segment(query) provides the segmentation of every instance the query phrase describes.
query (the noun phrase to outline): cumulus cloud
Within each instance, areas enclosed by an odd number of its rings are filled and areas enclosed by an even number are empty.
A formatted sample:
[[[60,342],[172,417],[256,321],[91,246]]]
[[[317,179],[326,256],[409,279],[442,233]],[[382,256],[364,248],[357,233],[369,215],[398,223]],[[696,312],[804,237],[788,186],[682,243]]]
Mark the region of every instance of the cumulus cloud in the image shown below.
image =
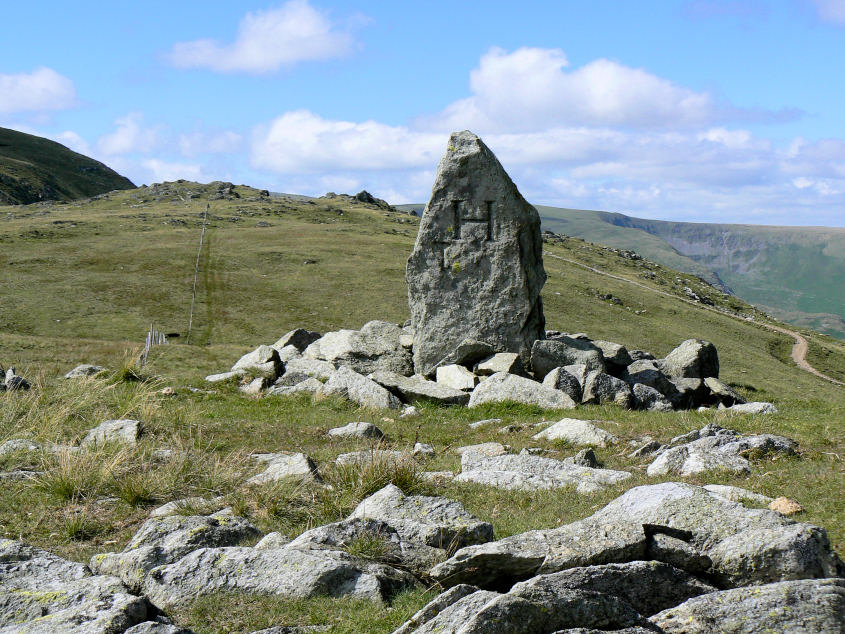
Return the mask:
[[[419,119],[419,125],[443,129],[470,127],[486,132],[524,132],[560,126],[604,126],[652,129],[683,129],[732,120],[769,120],[795,117],[796,111],[768,112],[741,109],[719,101],[708,93],[694,91],[641,69],[629,67],[612,60],[600,58],[572,70],[566,55],[560,49],[525,48],[510,52],[495,47],[481,57],[479,66],[470,73],[471,96],[453,103],[437,116]]]
[[[326,14],[314,8],[305,0],[291,0],[279,8],[247,13],[240,22],[234,42],[226,45],[208,38],[175,44],[167,57],[171,64],[179,68],[203,68],[223,72],[269,73],[305,61],[325,60],[344,56],[354,48],[354,40],[348,32],[341,30],[331,22]]]
[[[839,26],[845,26],[845,0],[811,0],[816,9],[820,18],[824,21]]]
[[[325,119],[307,110],[299,110],[286,113],[254,131],[251,152],[251,161],[254,167],[285,173],[306,173],[327,170],[388,170],[422,166],[438,160],[444,141],[442,134],[413,131],[405,126],[391,126],[373,121],[357,122]]]
[[[140,165],[149,174],[149,178],[143,179],[146,181],[159,182],[183,179],[198,181],[204,180],[203,173],[201,165],[181,162],[170,162],[154,158],[140,160]]]
[[[233,131],[224,130],[215,132],[196,131],[184,134],[180,134],[177,141],[180,153],[184,156],[191,157],[203,154],[231,153],[241,149],[243,138],[240,134]]]
[[[0,74],[0,114],[8,114],[26,112],[37,112],[66,109],[75,106],[77,102],[75,86],[70,79],[47,67],[40,67],[30,73],[8,74]]]
[[[162,128],[161,126],[145,126],[143,114],[135,112],[115,120],[116,130],[103,136],[98,141],[97,146],[99,153],[108,156],[136,153],[143,153],[151,151],[159,146]]]

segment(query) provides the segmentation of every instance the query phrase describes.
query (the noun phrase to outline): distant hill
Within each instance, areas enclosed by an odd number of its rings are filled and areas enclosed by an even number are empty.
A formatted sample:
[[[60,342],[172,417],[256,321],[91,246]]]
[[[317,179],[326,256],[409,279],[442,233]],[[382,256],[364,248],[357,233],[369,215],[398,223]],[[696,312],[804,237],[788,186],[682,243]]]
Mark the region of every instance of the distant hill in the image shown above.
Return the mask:
[[[134,184],[102,163],[73,151],[58,143],[44,138],[0,127],[0,204],[27,204],[44,200],[64,201],[93,196],[114,190],[135,188]]]
[[[845,229],[824,227],[787,227],[675,222],[641,219],[617,213],[538,206],[544,229],[618,248],[632,250],[651,260],[672,268],[694,274],[783,320],[840,338],[845,338]],[[424,204],[399,206],[421,214]]]

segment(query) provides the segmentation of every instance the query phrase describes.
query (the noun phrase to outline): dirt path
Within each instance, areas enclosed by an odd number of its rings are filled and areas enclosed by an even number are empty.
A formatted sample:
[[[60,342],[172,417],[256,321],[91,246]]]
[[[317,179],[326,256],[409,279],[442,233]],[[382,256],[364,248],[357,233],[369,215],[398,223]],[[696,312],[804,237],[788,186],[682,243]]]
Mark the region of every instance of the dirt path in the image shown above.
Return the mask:
[[[791,357],[798,367],[818,377],[840,386],[845,386],[845,382],[837,380],[822,373],[810,365],[806,359],[809,347],[808,341],[797,332],[781,327],[760,322],[750,318],[744,318],[723,310],[707,306],[649,286],[645,284],[620,276],[606,272],[573,260],[549,253],[544,253],[545,257],[550,257],[576,265],[601,275],[615,279],[673,299],[681,301],[701,309],[706,310],[741,321],[754,323],[770,330],[790,336],[796,341],[791,352]]]

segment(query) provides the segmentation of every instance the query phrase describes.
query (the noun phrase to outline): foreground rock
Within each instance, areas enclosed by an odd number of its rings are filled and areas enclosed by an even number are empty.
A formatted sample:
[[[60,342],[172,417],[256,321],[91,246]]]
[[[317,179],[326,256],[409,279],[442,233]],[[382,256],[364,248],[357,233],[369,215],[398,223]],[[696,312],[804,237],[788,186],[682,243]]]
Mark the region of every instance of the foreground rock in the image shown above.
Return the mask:
[[[347,438],[370,439],[378,440],[384,438],[384,433],[378,427],[371,423],[367,422],[351,422],[344,426],[330,429],[326,432],[328,436],[338,438]]]
[[[697,339],[690,339],[683,342],[658,363],[658,367],[667,375],[674,378],[698,378],[703,379],[709,377],[718,378],[720,369],[717,350],[712,343]]]
[[[488,343],[495,352],[517,352],[527,359],[533,342],[544,337],[544,320],[540,292],[546,278],[543,266],[539,216],[535,208],[525,201],[494,155],[477,136],[466,131],[452,134],[447,151],[439,164],[431,198],[422,217],[416,243],[408,261],[406,276],[412,321],[415,330],[414,349],[414,370],[427,376],[463,341],[468,339]]]
[[[650,621],[667,633],[703,634],[716,631],[730,632],[738,634],[755,634],[759,632],[793,632],[842,633],[845,620],[845,578],[787,581],[749,588],[740,588],[702,595],[654,615]]]
[[[144,580],[144,593],[156,607],[167,610],[186,604],[201,596],[223,592],[259,593],[298,598],[321,596],[362,598],[377,601],[386,600],[401,589],[416,584],[415,579],[409,574],[386,565],[365,560],[340,550],[298,548],[292,543],[281,548],[263,549],[244,547],[204,548],[194,551],[173,564],[154,568]]]
[[[261,345],[253,351],[243,356],[232,366],[231,371],[236,373],[258,375],[274,380],[284,371],[284,366],[281,361],[277,350],[269,346]]]
[[[534,576],[580,566],[650,559],[664,561],[694,574],[705,572],[725,586],[769,583],[776,580],[842,576],[845,568],[830,546],[823,529],[805,524],[799,524],[772,511],[748,509],[693,485],[678,483],[664,483],[658,485],[635,487],[589,517],[555,529],[531,531],[486,544],[461,549],[450,559],[432,570],[431,577],[448,586],[466,582],[490,589]]]
[[[511,401],[533,405],[548,409],[572,409],[577,405],[569,395],[561,391],[550,388],[530,379],[507,373],[496,373],[484,380],[472,391],[468,406],[472,407],[491,402]]]
[[[68,561],[22,542],[0,539],[0,632],[31,632],[35,633],[88,632],[95,634],[119,634],[131,627],[147,620],[147,604],[144,598],[132,595],[118,579],[112,576],[92,575],[84,564]]]
[[[207,516],[192,516],[174,515],[152,518],[144,523],[123,551],[119,553],[106,553],[95,555],[90,562],[91,569],[98,574],[108,574],[119,578],[135,592],[140,591],[146,576],[155,567],[175,562],[191,552],[204,547],[237,545],[247,539],[260,536],[260,532],[246,519],[233,516],[230,512],[223,511]]]
[[[538,576],[515,585],[505,594],[481,590],[467,585],[458,586],[436,598],[397,631],[403,634],[413,632],[553,632],[571,628],[619,629],[650,625],[645,617],[694,597],[717,590],[684,572],[664,563],[639,561],[630,563],[575,568],[559,573]]]
[[[631,474],[627,472],[602,469],[595,469],[549,458],[524,454],[516,455],[484,456],[475,452],[464,452],[461,461],[462,471],[454,480],[461,482],[473,482],[506,489],[520,489],[524,490],[551,489],[572,486],[577,493],[591,493],[630,478]]]
[[[390,484],[361,502],[348,518],[368,518],[380,520],[393,527],[404,541],[422,543],[439,549],[458,548],[469,545],[483,543],[493,539],[493,528],[491,524],[481,521],[466,511],[462,505],[457,502],[440,497],[416,496],[407,496],[395,485]]]
[[[590,342],[561,335],[554,339],[537,341],[533,345],[531,352],[531,366],[536,378],[540,381],[553,369],[570,365],[584,365],[588,371],[605,372],[604,358],[601,350]]]

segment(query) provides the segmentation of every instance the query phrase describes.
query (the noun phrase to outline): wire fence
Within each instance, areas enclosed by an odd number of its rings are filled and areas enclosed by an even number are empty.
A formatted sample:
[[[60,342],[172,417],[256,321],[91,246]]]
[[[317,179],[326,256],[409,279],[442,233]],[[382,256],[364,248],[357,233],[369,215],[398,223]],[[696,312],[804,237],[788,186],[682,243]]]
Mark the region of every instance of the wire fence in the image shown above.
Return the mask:
[[[146,336],[145,345],[139,359],[139,365],[143,367],[146,364],[149,353],[153,346],[158,345],[165,345],[168,343],[167,336],[163,333],[159,331],[151,323],[150,329]]]
[[[199,245],[196,258],[192,292],[192,296],[189,316],[189,320],[186,338],[186,344],[190,344],[190,340],[193,318],[194,308],[196,297],[199,268],[205,232],[206,230],[208,214],[210,207],[210,203],[207,203],[203,216],[203,221]]]

